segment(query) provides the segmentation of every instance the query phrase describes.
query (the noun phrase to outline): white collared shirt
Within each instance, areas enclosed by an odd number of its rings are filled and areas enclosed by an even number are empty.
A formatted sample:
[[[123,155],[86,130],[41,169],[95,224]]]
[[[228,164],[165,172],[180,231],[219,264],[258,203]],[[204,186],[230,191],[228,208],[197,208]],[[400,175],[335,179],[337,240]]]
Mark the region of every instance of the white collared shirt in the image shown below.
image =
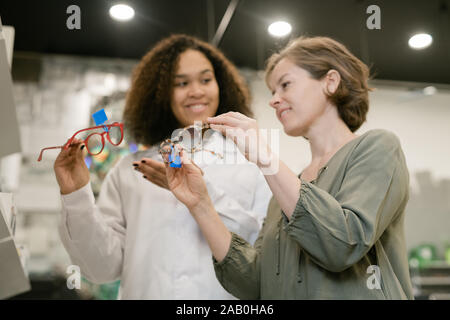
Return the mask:
[[[62,196],[62,215],[59,226],[59,231],[62,241],[74,264],[80,266],[83,276],[96,284],[121,280],[119,295],[121,299],[234,299],[221,286],[216,278],[210,249],[197,224],[187,209],[170,191],[157,186],[142,177],[142,173],[135,170],[131,163],[146,157],[161,161],[157,146],[147,150],[128,155],[120,160],[107,174],[96,203],[90,183],[75,192]],[[246,161],[234,144],[217,133],[212,135],[204,144],[205,149],[217,151],[224,159],[205,151],[200,151],[193,154],[194,161],[203,171],[209,194],[217,211],[228,228],[253,243],[256,239],[266,213],[271,192],[257,166]],[[230,164],[237,159],[240,164]]]

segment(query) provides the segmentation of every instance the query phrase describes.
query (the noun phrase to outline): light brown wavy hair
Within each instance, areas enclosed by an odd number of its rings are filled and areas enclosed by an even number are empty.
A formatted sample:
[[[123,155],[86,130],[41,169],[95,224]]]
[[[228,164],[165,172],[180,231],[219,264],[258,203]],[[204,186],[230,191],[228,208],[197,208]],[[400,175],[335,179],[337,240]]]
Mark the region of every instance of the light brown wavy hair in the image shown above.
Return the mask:
[[[266,66],[266,81],[267,85],[271,73],[277,64],[284,58],[285,58],[305,70],[308,71],[313,79],[320,80],[326,75],[329,70],[333,69],[340,73],[341,80],[337,89],[333,94],[328,95],[329,100],[337,107],[339,115],[352,132],[356,131],[365,121],[369,106],[368,92],[372,90],[368,85],[370,74],[369,67],[356,57],[342,44],[328,37],[300,37],[293,40],[283,49],[278,53],[273,54],[268,60]]]
[[[236,68],[224,55],[220,50],[205,42],[191,36],[180,34],[167,37],[156,44],[141,60],[133,72],[131,87],[127,94],[126,103],[123,114],[124,126],[129,135],[135,142],[150,146],[169,138],[174,130],[182,126],[175,117],[171,108],[171,100],[175,74],[178,64],[180,54],[189,49],[197,50],[205,55],[214,68],[215,77],[219,87],[219,104],[216,115],[230,111],[235,111],[249,116],[253,116],[250,106],[250,96],[248,87],[244,80],[239,74]]]

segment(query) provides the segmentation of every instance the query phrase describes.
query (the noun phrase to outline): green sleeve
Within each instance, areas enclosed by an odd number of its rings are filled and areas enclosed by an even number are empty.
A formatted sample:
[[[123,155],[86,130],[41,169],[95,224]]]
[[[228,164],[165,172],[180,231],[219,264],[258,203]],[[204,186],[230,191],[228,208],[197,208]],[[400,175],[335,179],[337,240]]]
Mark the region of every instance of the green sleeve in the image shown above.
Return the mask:
[[[219,263],[213,256],[213,260],[216,276],[221,285],[231,294],[240,299],[244,299],[253,300],[260,299],[260,253],[262,240],[265,227],[265,220],[254,246],[254,247],[238,235],[232,232],[232,237],[229,249],[224,259]]]
[[[396,136],[386,131],[379,131],[361,141],[351,154],[341,186],[334,197],[325,191],[310,183],[302,181],[299,200],[289,222],[285,222],[285,229],[288,233],[311,257],[320,266],[332,272],[340,272],[357,263],[370,249],[390,224],[403,210],[408,198],[409,182],[409,177],[404,158],[399,142]]]

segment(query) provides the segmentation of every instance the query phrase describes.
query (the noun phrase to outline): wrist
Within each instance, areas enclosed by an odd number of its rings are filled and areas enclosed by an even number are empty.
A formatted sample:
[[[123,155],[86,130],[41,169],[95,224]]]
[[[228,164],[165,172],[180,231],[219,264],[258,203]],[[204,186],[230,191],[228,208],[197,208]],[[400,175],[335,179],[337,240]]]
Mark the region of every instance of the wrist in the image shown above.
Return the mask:
[[[260,152],[258,156],[258,160],[256,163],[256,165],[260,168],[266,168],[271,166],[275,158],[275,156],[268,146],[266,148],[262,149],[260,149]]]
[[[193,206],[188,208],[191,213],[194,217],[198,217],[198,216],[207,214],[214,211],[214,207],[212,202],[210,198],[208,197],[204,199],[203,199],[198,202]]]

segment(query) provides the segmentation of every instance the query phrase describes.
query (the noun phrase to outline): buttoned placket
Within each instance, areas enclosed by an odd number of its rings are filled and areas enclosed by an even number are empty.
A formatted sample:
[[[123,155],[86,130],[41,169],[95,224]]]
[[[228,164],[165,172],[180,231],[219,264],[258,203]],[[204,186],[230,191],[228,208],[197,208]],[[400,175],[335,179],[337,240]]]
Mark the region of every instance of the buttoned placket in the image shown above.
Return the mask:
[[[323,172],[327,170],[328,166],[325,166],[321,168],[318,173],[317,177],[313,180],[311,182],[312,184],[316,184],[317,181],[320,177]]]

